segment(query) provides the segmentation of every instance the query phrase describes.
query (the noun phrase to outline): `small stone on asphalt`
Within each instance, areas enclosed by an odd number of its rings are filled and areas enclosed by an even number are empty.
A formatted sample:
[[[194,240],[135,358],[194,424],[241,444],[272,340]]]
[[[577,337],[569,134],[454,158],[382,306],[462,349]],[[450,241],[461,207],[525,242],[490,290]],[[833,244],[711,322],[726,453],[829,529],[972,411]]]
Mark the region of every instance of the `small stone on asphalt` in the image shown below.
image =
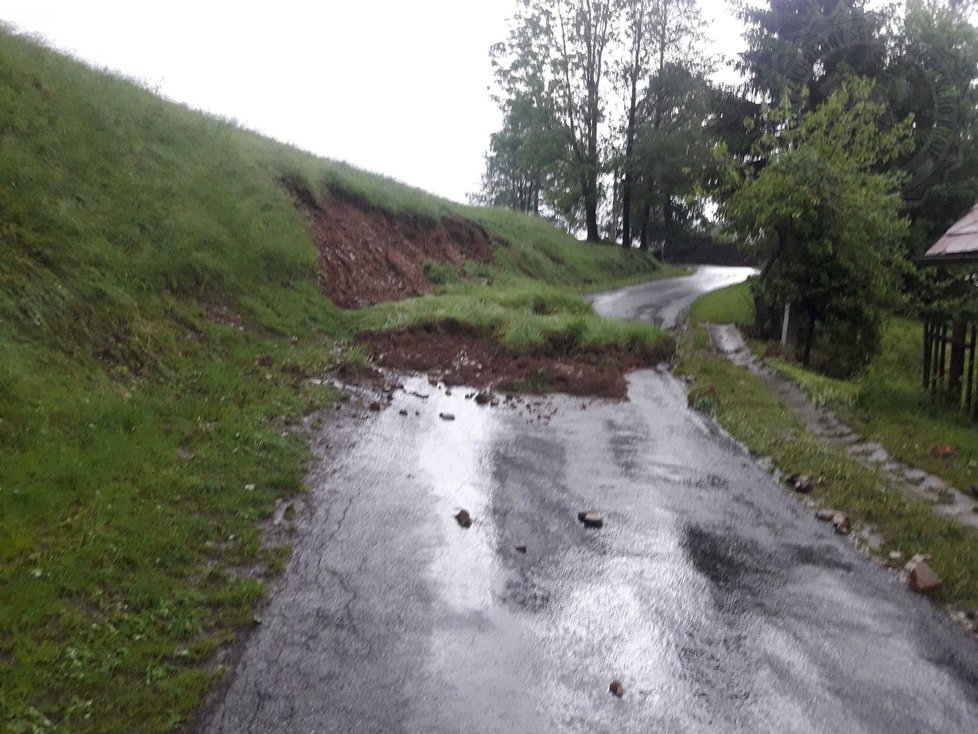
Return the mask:
[[[463,509],[454,516],[459,525],[464,528],[468,528],[472,525],[472,520],[470,514],[465,510]]]
[[[603,525],[603,518],[598,513],[591,511],[578,512],[578,518],[587,528],[601,528]]]
[[[525,545],[518,545],[514,547],[517,552],[525,554],[527,551],[527,546]]]
[[[612,681],[609,687],[610,692],[614,694],[616,697],[621,698],[624,692],[624,688],[621,682],[617,679]]]

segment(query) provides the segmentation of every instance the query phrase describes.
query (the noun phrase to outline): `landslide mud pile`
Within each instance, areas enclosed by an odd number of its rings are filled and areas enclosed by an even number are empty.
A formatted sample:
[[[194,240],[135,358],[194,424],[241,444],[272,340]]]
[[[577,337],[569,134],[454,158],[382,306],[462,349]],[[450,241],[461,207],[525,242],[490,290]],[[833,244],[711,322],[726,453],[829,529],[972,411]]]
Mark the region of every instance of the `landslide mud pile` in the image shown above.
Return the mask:
[[[487,263],[492,260],[492,239],[481,226],[457,217],[447,217],[440,221],[388,212],[333,193],[326,193],[319,204],[308,193],[292,189],[297,205],[308,215],[312,234],[321,258],[321,282],[325,293],[342,308],[356,308],[421,294],[433,290],[435,286],[425,277],[424,266],[426,262],[456,265],[467,259]]]
[[[450,322],[403,330],[359,335],[358,341],[366,346],[376,366],[404,371],[426,373],[430,379],[450,385],[462,385],[479,388],[533,392],[560,392],[570,394],[627,399],[626,373],[632,370],[649,367],[666,358],[667,354],[638,354],[613,348],[586,351],[572,356],[538,351],[527,354],[514,354],[468,327]]]

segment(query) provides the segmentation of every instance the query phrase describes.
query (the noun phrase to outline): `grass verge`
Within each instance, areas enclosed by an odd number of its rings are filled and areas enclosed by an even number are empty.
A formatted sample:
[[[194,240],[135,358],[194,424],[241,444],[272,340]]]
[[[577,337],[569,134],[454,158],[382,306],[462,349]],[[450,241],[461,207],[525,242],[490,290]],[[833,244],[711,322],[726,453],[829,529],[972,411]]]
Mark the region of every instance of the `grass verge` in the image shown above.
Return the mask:
[[[679,346],[676,372],[692,377],[691,400],[712,412],[719,423],[757,456],[770,456],[781,471],[804,473],[821,478],[811,496],[819,504],[849,513],[857,525],[870,525],[883,537],[882,556],[893,550],[900,550],[906,558],[915,553],[932,554],[932,566],[946,584],[937,599],[954,607],[965,609],[978,607],[978,532],[935,514],[930,504],[888,486],[878,473],[854,460],[845,450],[828,445],[807,432],[801,422],[784,409],[756,377],[737,367],[712,348],[705,325],[694,318],[705,313],[721,322],[731,322],[724,312],[694,307],[690,329]],[[953,424],[954,420],[945,415],[929,427],[909,418],[910,405],[922,405],[910,397],[908,377],[896,382],[904,385],[906,405],[883,405],[898,387],[840,384],[790,368],[785,373],[792,374],[814,395],[823,395],[825,402],[840,411],[840,416],[869,438],[880,438],[887,446],[891,432],[917,432],[910,445],[925,446],[931,439],[928,430],[937,430],[947,437],[946,429],[937,426]],[[898,339],[906,335],[906,325],[896,322],[890,326],[891,338]],[[872,433],[871,427],[902,421],[905,415],[908,423]],[[725,297],[713,295],[714,305]],[[892,368],[879,367],[886,375]],[[875,374],[872,368],[863,381]],[[893,351],[883,361],[888,364]]]

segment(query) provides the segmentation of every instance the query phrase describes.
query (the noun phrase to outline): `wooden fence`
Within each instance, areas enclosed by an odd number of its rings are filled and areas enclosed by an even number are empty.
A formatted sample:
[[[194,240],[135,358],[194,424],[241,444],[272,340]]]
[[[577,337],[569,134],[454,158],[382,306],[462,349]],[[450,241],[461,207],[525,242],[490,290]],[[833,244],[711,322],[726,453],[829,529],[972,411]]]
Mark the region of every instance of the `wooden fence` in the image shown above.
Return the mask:
[[[957,401],[974,419],[978,420],[978,365],[976,361],[976,348],[978,344],[978,324],[958,321],[927,320],[924,325],[924,354],[923,387],[936,396],[946,396],[951,400]]]

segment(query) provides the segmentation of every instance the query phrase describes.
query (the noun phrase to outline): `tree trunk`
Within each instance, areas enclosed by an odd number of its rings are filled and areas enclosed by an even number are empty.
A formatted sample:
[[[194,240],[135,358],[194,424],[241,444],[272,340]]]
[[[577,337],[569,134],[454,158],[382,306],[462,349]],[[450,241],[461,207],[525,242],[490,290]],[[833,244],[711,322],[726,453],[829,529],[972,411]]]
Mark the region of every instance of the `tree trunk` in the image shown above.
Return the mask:
[[[649,244],[648,236],[649,232],[649,226],[651,214],[651,204],[646,204],[643,209],[640,236],[640,244],[639,246],[642,251],[647,251]]]
[[[640,9],[634,30],[632,67],[630,75],[630,101],[628,111],[628,120],[626,130],[625,153],[625,166],[622,197],[622,246],[630,249],[632,240],[631,225],[632,173],[633,155],[637,108],[637,90],[643,38],[644,20],[644,3]]]
[[[816,317],[814,313],[808,312],[809,320],[804,349],[802,362],[805,367],[808,367],[810,363],[810,357],[814,339],[816,321]]]
[[[587,241],[592,242],[600,242],[600,235],[598,226],[597,211],[598,201],[596,176],[592,174],[588,174],[585,186],[584,199],[587,237]]]

